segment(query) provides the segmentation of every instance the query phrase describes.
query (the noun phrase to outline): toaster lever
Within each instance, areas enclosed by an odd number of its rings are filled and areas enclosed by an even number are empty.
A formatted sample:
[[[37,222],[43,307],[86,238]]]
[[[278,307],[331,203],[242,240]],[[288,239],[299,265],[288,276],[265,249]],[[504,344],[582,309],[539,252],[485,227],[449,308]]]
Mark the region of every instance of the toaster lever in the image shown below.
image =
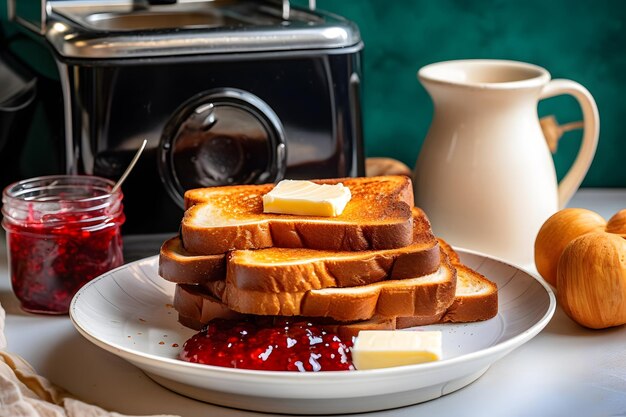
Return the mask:
[[[283,20],[289,20],[290,16],[290,0],[282,0],[282,16]],[[308,0],[309,8],[312,12],[316,10],[316,0]]]

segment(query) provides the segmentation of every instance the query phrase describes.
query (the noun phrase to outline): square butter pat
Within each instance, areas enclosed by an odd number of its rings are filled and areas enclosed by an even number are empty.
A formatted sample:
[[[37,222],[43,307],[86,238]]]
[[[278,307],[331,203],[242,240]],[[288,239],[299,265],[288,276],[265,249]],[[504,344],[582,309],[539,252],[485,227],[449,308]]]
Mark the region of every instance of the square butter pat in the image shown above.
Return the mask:
[[[352,350],[352,358],[354,366],[359,370],[393,367],[435,361],[441,359],[442,353],[442,335],[440,331],[360,331]]]
[[[350,190],[342,184],[317,184],[310,181],[294,180],[282,180],[271,191],[263,196],[263,205],[265,213],[274,213],[298,215],[333,217],[340,215],[351,198]]]

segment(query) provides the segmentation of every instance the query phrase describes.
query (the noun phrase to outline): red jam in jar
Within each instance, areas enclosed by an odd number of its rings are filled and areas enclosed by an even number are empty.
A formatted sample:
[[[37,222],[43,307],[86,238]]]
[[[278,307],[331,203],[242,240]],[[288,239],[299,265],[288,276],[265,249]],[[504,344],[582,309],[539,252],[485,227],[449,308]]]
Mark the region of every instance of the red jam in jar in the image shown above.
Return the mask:
[[[305,372],[354,370],[350,353],[351,343],[342,342],[338,336],[308,322],[290,322],[286,320],[279,320],[272,325],[264,325],[243,321],[236,321],[220,319],[210,321],[205,329],[186,341],[180,354],[181,359],[189,362],[234,368],[279,371],[294,371]]]
[[[68,312],[71,299],[84,284],[101,274],[123,264],[122,243],[120,227],[125,220],[122,202],[122,194],[119,190],[111,194],[114,182],[100,177],[60,175],[34,178],[15,183],[5,188],[2,198],[3,227],[6,231],[8,256],[12,287],[24,310],[35,313],[64,314]]]

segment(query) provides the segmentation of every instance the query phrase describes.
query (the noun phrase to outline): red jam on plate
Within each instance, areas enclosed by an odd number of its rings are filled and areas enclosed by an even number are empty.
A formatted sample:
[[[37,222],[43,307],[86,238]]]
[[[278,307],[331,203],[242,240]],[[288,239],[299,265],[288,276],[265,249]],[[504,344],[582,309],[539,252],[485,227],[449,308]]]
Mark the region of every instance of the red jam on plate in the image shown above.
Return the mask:
[[[64,314],[68,312],[71,299],[84,284],[101,274],[123,264],[122,241],[120,227],[124,221],[121,192],[110,194],[113,183],[103,178],[84,176],[51,176],[22,181],[6,188],[3,194],[3,226],[7,232],[7,245],[12,287],[24,310],[37,313]]]
[[[353,370],[350,352],[351,342],[342,342],[338,336],[308,322],[301,321],[295,322],[280,320],[272,325],[259,325],[249,322],[217,319],[210,322],[204,330],[187,340],[180,355],[181,359],[190,362],[226,367],[260,370],[312,372]]]

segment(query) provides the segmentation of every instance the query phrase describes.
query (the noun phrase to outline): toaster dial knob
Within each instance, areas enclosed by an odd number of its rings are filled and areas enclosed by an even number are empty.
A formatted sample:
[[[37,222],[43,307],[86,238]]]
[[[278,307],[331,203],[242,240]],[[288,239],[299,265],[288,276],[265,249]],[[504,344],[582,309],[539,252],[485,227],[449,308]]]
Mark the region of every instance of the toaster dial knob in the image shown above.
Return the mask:
[[[161,177],[168,191],[177,203],[182,207],[184,191],[193,188],[225,185],[275,182],[283,178],[286,164],[285,134],[279,118],[265,102],[248,92],[232,89],[221,89],[203,93],[191,99],[180,107],[166,125],[161,140],[159,166]]]

